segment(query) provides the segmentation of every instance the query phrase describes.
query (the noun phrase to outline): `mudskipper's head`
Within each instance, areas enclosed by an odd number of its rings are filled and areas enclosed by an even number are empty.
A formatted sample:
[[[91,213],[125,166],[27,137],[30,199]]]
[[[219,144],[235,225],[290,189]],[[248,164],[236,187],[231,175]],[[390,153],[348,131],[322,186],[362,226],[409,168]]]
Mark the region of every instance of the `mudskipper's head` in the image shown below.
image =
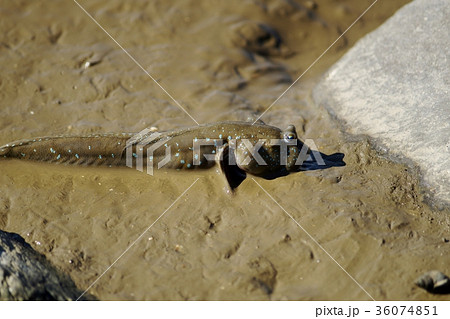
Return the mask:
[[[308,150],[304,145],[297,137],[297,133],[294,125],[289,125],[285,130],[276,132],[264,139],[248,141],[238,141],[235,147],[235,153],[237,166],[245,172],[257,176],[266,177],[268,176],[285,175],[291,172],[299,171],[302,161],[300,157],[306,157]]]
[[[308,147],[298,138],[295,126],[290,124],[285,130],[281,132],[282,137],[283,141],[286,145],[286,150],[287,150],[285,155],[287,158],[285,167],[288,172],[295,172],[300,170],[303,163],[306,159],[310,151]],[[280,153],[284,150],[280,149]]]
[[[231,190],[235,189],[246,178],[246,174],[262,177],[268,179],[273,179],[287,175],[292,172],[300,171],[303,162],[308,155],[309,149],[298,139],[296,130],[294,125],[289,125],[285,130],[281,131],[274,128],[270,130],[266,129],[258,134],[259,138],[233,140],[222,148],[217,158],[219,159],[221,170],[225,175]],[[264,136],[264,138],[259,137]]]

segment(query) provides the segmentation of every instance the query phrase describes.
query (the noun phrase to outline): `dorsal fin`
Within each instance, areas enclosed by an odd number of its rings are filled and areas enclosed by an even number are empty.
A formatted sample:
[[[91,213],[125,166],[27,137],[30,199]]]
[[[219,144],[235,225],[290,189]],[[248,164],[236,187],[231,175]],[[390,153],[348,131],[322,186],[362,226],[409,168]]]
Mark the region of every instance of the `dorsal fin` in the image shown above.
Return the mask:
[[[249,116],[246,121],[247,122],[257,124],[266,125],[266,123],[259,118],[251,116]]]

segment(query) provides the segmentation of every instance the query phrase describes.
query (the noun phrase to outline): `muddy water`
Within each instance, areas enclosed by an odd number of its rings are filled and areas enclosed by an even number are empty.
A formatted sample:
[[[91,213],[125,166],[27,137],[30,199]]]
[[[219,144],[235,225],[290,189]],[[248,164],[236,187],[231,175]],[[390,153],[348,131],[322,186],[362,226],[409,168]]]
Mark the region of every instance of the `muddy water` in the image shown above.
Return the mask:
[[[2,161],[0,167],[0,229],[18,233],[60,268],[70,274],[80,288],[87,289],[130,245],[134,244],[88,291],[103,300],[202,300],[221,299],[266,300],[371,299],[424,299],[449,300],[446,296],[429,295],[412,284],[415,277],[433,268],[449,273],[449,212],[433,210],[425,204],[414,169],[390,161],[375,152],[366,138],[342,136],[338,126],[325,111],[310,103],[310,91],[320,75],[363,35],[379,25],[407,1],[380,1],[262,118],[266,123],[284,128],[289,124],[296,125],[302,139],[312,139],[325,154],[344,153],[346,166],[294,174],[271,181],[247,178],[232,198],[225,193],[223,177],[214,170],[191,173],[160,171],[153,177],[131,169],[56,166],[15,160]],[[323,1],[155,1],[137,1],[130,4],[119,1],[79,1],[102,25],[199,123],[223,120],[245,120],[259,115],[370,5],[370,1],[330,1]],[[36,136],[106,132],[135,132],[154,125],[162,130],[196,124],[74,3],[69,1],[50,3],[15,1],[2,4],[0,60],[1,70],[0,89],[0,144]],[[302,226],[303,230],[259,187],[258,183]],[[362,290],[322,249],[328,252],[366,291]]]

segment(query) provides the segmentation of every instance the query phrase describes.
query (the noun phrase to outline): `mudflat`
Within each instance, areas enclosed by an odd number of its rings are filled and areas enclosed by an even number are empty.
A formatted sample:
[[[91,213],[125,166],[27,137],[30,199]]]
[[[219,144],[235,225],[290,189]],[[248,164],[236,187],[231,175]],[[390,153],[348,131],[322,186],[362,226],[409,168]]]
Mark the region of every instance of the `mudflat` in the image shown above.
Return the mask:
[[[424,272],[435,269],[449,274],[450,211],[427,206],[415,168],[393,162],[372,148],[369,140],[363,136],[345,136],[327,112],[312,103],[311,90],[322,74],[362,36],[377,27],[407,1],[382,1],[373,6],[309,71],[310,66],[372,2],[368,1],[160,1],[128,3],[114,1],[78,1],[98,22],[192,117],[188,115],[112,40],[90,18],[75,2],[66,1],[57,4],[15,1],[2,5],[0,63],[2,75],[0,81],[0,145],[19,139],[66,134],[81,135],[112,132],[137,132],[152,126],[165,130],[209,122],[255,118],[262,114],[299,75],[308,70],[298,83],[261,117],[266,123],[282,128],[293,123],[301,140],[312,140],[324,154],[343,153],[346,166],[297,173],[273,180],[247,178],[232,197],[226,193],[223,177],[214,169],[194,172],[158,171],[153,176],[131,169],[67,166],[12,160],[0,160],[0,229],[20,234],[58,268],[69,274],[80,289],[87,289],[100,300],[366,300],[449,300],[448,295],[432,295],[414,285],[414,279]]]

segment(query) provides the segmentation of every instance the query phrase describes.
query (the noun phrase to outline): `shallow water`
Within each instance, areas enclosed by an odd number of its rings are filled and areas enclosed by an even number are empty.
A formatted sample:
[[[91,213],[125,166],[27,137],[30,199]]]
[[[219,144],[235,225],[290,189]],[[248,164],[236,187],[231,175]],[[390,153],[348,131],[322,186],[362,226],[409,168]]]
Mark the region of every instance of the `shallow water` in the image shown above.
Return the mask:
[[[60,268],[69,273],[80,289],[87,289],[135,240],[140,239],[88,290],[102,300],[200,300],[207,299],[280,300],[371,299],[320,247],[324,249],[376,299],[427,299],[448,300],[447,296],[432,296],[414,286],[413,281],[421,273],[433,269],[449,272],[449,212],[433,210],[425,204],[414,170],[386,159],[375,152],[364,137],[349,138],[340,133],[339,127],[326,112],[310,102],[310,91],[320,75],[360,37],[377,26],[407,1],[378,3],[281,99],[262,117],[265,122],[282,128],[294,123],[302,139],[312,139],[324,154],[344,153],[346,166],[299,173],[270,181],[247,178],[233,197],[225,192],[225,180],[215,169],[186,173],[161,170],[153,177],[127,168],[70,167],[13,160],[0,162],[0,229],[18,233]],[[244,120],[257,117],[370,5],[370,1],[331,1],[318,1],[315,9],[312,1],[297,1],[297,8],[284,1],[180,1],[169,4],[165,1],[137,2],[132,6],[118,1],[98,1],[80,2],[119,43],[200,123],[224,120]],[[7,30],[1,42],[0,143],[37,136],[107,132],[137,132],[152,125],[164,130],[195,124],[132,60],[73,3],[67,2],[52,6],[30,2],[12,2],[2,8],[9,18],[0,20],[1,30]],[[279,33],[280,45],[273,31],[264,33],[256,26],[262,22]],[[283,210],[289,213],[312,237],[313,241]],[[274,202],[257,184],[261,185],[279,204]],[[191,185],[190,190],[176,200]]]

